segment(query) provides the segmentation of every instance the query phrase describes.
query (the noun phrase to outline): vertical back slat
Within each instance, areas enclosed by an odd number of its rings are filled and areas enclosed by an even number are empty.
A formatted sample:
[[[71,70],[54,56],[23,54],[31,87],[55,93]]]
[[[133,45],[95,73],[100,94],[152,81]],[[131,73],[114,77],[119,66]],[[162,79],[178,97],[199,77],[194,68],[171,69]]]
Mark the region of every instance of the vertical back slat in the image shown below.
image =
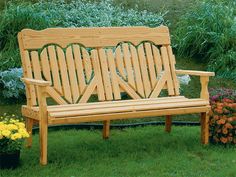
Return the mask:
[[[125,79],[127,78],[126,75],[125,71],[124,62],[123,56],[121,50],[121,46],[118,46],[115,51],[116,58],[116,62],[117,68],[121,76]]]
[[[57,52],[58,56],[59,67],[61,72],[60,71],[62,81],[62,85],[64,94],[64,96],[68,102],[72,103],[72,99],[71,88],[69,80],[68,71],[66,62],[65,57],[63,50],[59,47],[56,47]]]
[[[134,46],[130,45],[131,57],[133,65],[134,72],[135,76],[135,79],[137,91],[142,97],[145,97],[144,93],[143,82],[141,76],[141,74],[139,62],[136,48]]]
[[[114,95],[115,100],[117,100],[121,99],[120,90],[117,78],[116,68],[115,63],[113,52],[111,49],[109,49],[107,50],[108,62],[111,78],[112,83],[112,87]]]
[[[76,75],[75,64],[74,60],[73,55],[72,47],[71,46],[66,49],[66,58],[68,67],[69,75],[70,80],[71,88],[73,103],[75,103],[78,99],[80,95],[79,94],[79,89]]]
[[[129,49],[129,45],[127,43],[123,43],[125,44],[122,44],[124,57],[124,61],[127,74],[128,78],[128,83],[136,90],[135,82],[134,79],[132,66],[130,53]]]
[[[152,45],[152,49],[153,53],[154,61],[156,68],[157,75],[159,75],[163,69],[162,59],[158,48],[156,46]]]
[[[62,88],[60,78],[58,65],[56,53],[55,48],[54,46],[49,46],[48,49],[50,62],[52,74],[53,79],[53,83],[56,90],[61,94],[62,94]]]
[[[51,81],[51,74],[49,61],[48,57],[47,48],[44,48],[40,54],[42,68],[43,76],[44,76],[46,80]]]
[[[147,63],[146,63],[144,51],[143,44],[142,44],[138,46],[138,52],[139,60],[142,76],[143,83],[144,87],[145,95],[147,97],[150,95],[151,91],[151,86],[148,74],[147,67]]]
[[[167,83],[168,91],[169,95],[174,95],[173,83],[170,70],[170,66],[168,57],[167,48],[164,46],[162,46],[161,49],[161,55],[163,60],[164,70],[167,75]]]
[[[101,67],[103,82],[105,91],[106,99],[107,100],[111,100],[113,99],[112,90],[110,76],[110,72],[109,74],[108,68],[107,57],[104,49],[100,48],[101,49],[98,49],[99,56]]]
[[[174,87],[175,91],[175,95],[179,95],[180,94],[179,91],[179,83],[176,75],[175,68],[175,59],[173,54],[172,49],[169,45],[167,48],[167,49],[169,57],[170,65],[171,72],[173,80]]]
[[[101,72],[99,59],[98,55],[98,51],[97,50],[93,50],[92,49],[91,54],[94,70],[95,76],[97,80],[97,90],[98,98],[100,101],[104,101],[105,100],[105,96],[103,84]]]
[[[25,63],[26,76],[28,78],[33,78],[33,74],[31,64],[29,53],[28,51],[24,51],[25,60],[24,64]],[[36,90],[34,86],[32,85],[30,85],[29,88],[30,100],[32,104],[33,105],[37,105],[36,94]]]
[[[156,72],[155,73],[154,62],[154,57],[153,59],[151,44],[147,42],[143,45],[145,45],[146,56],[148,65],[149,72],[151,84],[152,89],[153,89],[157,81]]]
[[[78,80],[79,84],[80,94],[83,94],[84,90],[86,86],[86,84],[85,79],[83,66],[81,54],[80,49],[81,48],[77,45],[73,45],[74,57],[75,61],[75,65],[77,73]]]
[[[85,69],[86,81],[89,82],[91,78],[92,70],[92,66],[90,57],[86,49],[85,48],[81,48],[83,57],[84,69]]]
[[[34,78],[40,80],[42,79],[41,70],[41,68],[39,58],[38,53],[37,51],[33,51],[29,54],[31,54],[32,68],[33,68]]]

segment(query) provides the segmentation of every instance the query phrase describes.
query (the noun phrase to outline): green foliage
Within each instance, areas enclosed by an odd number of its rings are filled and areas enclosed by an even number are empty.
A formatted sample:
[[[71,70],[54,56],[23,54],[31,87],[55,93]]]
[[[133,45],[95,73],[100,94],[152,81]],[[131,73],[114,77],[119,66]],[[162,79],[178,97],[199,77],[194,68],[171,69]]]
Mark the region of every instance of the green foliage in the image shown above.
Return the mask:
[[[218,0],[210,0],[200,3],[195,7],[183,16],[177,26],[175,34],[175,46],[178,50],[178,54],[197,58],[202,61],[206,62],[210,62],[208,69],[215,71],[222,76],[229,75],[228,77],[233,78],[235,75],[235,64],[232,65],[231,63],[235,63],[236,37],[236,25],[235,14],[236,3],[233,1],[218,2]]]
[[[156,14],[145,11],[140,11],[133,9],[124,9],[123,7],[113,6],[111,0],[106,0],[99,2],[88,2],[81,0],[73,0],[69,2],[62,0],[57,1],[41,1],[33,4],[29,3],[16,4],[12,2],[7,5],[7,7],[0,16],[0,58],[1,62],[0,66],[0,70],[6,70],[6,69],[20,66],[20,59],[17,41],[17,33],[25,28],[37,29],[38,30],[50,27],[73,27],[116,26],[158,26],[164,23],[163,14],[161,13]]]
[[[0,73],[0,85],[1,91],[0,95],[1,95],[5,98],[20,98],[24,95],[25,91],[24,89],[24,85],[21,81],[20,79],[22,76],[22,69],[20,68],[14,68],[9,70],[1,72]]]

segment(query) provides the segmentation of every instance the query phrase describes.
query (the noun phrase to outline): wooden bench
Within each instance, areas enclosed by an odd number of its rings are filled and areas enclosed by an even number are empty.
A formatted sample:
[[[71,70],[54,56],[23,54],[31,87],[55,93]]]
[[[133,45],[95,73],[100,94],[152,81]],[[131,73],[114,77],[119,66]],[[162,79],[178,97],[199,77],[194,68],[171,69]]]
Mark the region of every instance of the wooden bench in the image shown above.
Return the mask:
[[[197,113],[201,113],[201,140],[203,144],[208,144],[208,112],[210,108],[209,101],[208,87],[209,76],[214,76],[214,73],[208,72],[175,70],[175,60],[170,43],[170,37],[168,28],[164,26],[155,28],[141,27],[121,27],[99,28],[54,28],[37,31],[29,29],[24,29],[18,34],[18,38],[24,74],[23,79],[26,86],[27,105],[22,106],[22,114],[26,119],[27,131],[32,132],[33,121],[39,122],[40,150],[40,163],[44,165],[47,164],[47,147],[48,125],[63,124],[77,124],[83,122],[87,122],[104,121],[103,138],[108,138],[109,132],[110,121],[118,119],[141,118],[155,116],[166,116],[166,131],[170,133],[171,127],[171,115]],[[189,99],[179,95],[179,85],[176,74],[186,74],[200,76],[201,86],[202,86],[200,98],[194,99]],[[91,96],[96,97],[99,102],[88,103]],[[125,100],[121,100],[121,96],[126,93],[130,99]],[[32,142],[32,135],[27,141],[30,148]],[[48,102],[54,101],[58,105],[49,105]],[[167,92],[165,97],[158,96],[163,94]]]

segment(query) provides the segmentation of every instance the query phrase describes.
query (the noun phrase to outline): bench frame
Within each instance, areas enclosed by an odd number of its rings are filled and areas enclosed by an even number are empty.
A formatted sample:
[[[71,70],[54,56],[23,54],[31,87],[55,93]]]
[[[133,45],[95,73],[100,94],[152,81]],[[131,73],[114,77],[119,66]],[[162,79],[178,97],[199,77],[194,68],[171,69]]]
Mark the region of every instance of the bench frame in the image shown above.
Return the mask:
[[[170,132],[172,120],[171,119],[171,115],[197,113],[201,113],[201,142],[204,144],[208,144],[209,133],[209,129],[208,125],[209,119],[208,111],[211,109],[209,104],[203,108],[204,107],[198,108],[198,107],[190,109],[185,107],[181,108],[177,108],[166,110],[159,110],[145,111],[142,115],[140,112],[124,113],[112,113],[107,115],[102,118],[98,116],[93,115],[90,119],[89,116],[83,118],[79,117],[75,118],[67,117],[59,119],[50,119],[48,115],[48,110],[47,99],[52,83],[52,82],[40,79],[30,78],[27,75],[26,68],[24,65],[25,49],[31,47],[36,48],[39,46],[33,46],[37,44],[35,44],[26,37],[24,36],[28,30],[18,33],[18,38],[24,71],[24,77],[22,80],[26,86],[27,101],[27,105],[22,107],[22,113],[26,118],[26,125],[29,132],[30,136],[27,140],[27,146],[31,148],[32,142],[32,129],[34,122],[38,122],[40,131],[39,130],[40,144],[40,162],[43,166],[47,164],[47,145],[48,129],[48,125],[63,124],[74,124],[84,122],[103,121],[104,124],[103,129],[103,138],[106,139],[109,137],[110,125],[110,121],[118,119],[138,118],[154,116],[161,116],[166,115],[165,128],[165,132]],[[188,70],[174,70],[175,74],[184,75],[186,74],[196,76],[200,76],[201,89],[200,98],[209,102],[208,84],[210,76],[214,76],[213,72],[194,71]],[[30,90],[33,85],[37,91],[38,106],[39,110],[38,112],[32,111],[35,106],[32,102],[30,94]],[[52,38],[50,39],[45,39],[44,43],[47,43],[53,40],[57,40]],[[163,39],[158,39],[154,42],[164,41],[164,43],[170,42]],[[106,45],[106,40],[98,42],[100,46],[102,42]],[[86,43],[86,39],[79,38],[83,41],[81,43]],[[98,30],[98,31],[102,28],[94,28],[94,31]],[[119,34],[117,34],[117,39],[116,44],[119,39]],[[149,34],[146,34],[146,37],[149,38]],[[54,31],[52,28],[50,32]],[[168,29],[165,27],[160,27],[163,28]],[[137,41],[138,44],[141,41]],[[177,85],[179,83],[174,83]],[[135,30],[138,31],[139,29]]]

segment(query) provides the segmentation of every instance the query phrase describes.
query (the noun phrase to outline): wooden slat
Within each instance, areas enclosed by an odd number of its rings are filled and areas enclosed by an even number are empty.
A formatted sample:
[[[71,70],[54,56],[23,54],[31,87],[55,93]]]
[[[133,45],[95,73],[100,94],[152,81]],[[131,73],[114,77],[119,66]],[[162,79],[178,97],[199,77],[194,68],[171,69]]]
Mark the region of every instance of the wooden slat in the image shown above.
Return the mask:
[[[167,76],[166,73],[164,73],[157,83],[153,90],[153,91],[150,96],[150,98],[153,98],[158,97],[165,84],[167,80]]]
[[[86,49],[82,47],[81,50],[82,50],[83,60],[85,72],[86,79],[87,83],[90,81],[92,72],[92,66],[90,57]]]
[[[96,50],[92,50],[91,53],[92,62],[93,62],[94,71],[97,81],[97,90],[98,98],[100,101],[104,101],[105,100],[105,96],[103,84],[101,73],[100,64],[98,56],[98,51]]]
[[[62,82],[62,84],[64,96],[68,102],[73,103],[72,98],[71,88],[69,80],[68,72],[65,56],[63,51],[60,47],[56,47],[57,52],[58,56],[58,60],[60,71]]]
[[[132,89],[133,87],[135,91],[136,89],[135,82],[134,80],[133,69],[131,61],[131,56],[130,54],[129,47],[128,43],[126,43],[122,44],[122,45],[124,57],[124,61],[127,74],[128,78],[128,82],[132,87]]]
[[[98,51],[100,63],[102,74],[103,82],[105,91],[106,99],[107,100],[113,100],[112,89],[110,77],[110,72],[109,74],[108,68],[107,57],[104,49],[100,48],[99,50],[98,48]]]
[[[116,68],[115,63],[113,52],[111,49],[108,49],[107,51],[108,63],[111,77],[112,87],[114,95],[114,99],[117,100],[121,99],[120,89],[119,86],[117,78]]]
[[[85,91],[80,100],[79,99],[79,103],[86,103],[87,102],[94,91],[97,85],[97,79],[95,76],[92,81],[90,83],[85,90]]]
[[[147,69],[147,65],[144,52],[143,44],[139,45],[139,46],[137,50],[138,50],[139,61],[141,70],[142,77],[144,88],[145,96],[148,97],[150,95],[151,91],[151,86],[149,78]]]
[[[32,68],[33,68],[34,78],[40,80],[42,79],[41,70],[41,68],[39,60],[38,52],[37,51],[33,51],[29,54],[31,54]]]
[[[157,83],[157,79],[154,65],[154,60],[152,52],[151,44],[147,42],[143,45],[145,45],[146,56],[148,67],[150,78],[151,83],[151,87],[154,88],[155,84]]]
[[[69,105],[63,106],[58,106],[58,105],[54,107],[50,106],[48,107],[48,111],[51,113],[57,112],[72,111],[82,110],[97,109],[102,109],[118,107],[134,106],[141,105],[146,105],[163,104],[177,103],[180,102],[188,101],[190,99],[184,98],[181,98],[177,99],[168,99],[170,100],[162,99],[148,99],[150,100],[144,99],[139,99],[139,100],[135,102],[130,100],[113,102],[103,102],[99,104],[93,104],[89,103],[87,104],[83,104],[79,103],[77,106],[76,104],[68,106]],[[190,101],[193,101],[191,102],[198,101],[205,101],[202,99],[195,99]]]
[[[155,28],[141,27],[119,27],[85,28],[51,28],[40,31],[38,31],[27,29],[22,30],[22,36],[24,43],[23,42],[24,49],[35,49],[42,48],[46,44],[55,43],[55,38],[57,44],[64,48],[69,44],[76,43],[80,43],[88,47],[96,47],[115,46],[119,43],[123,41],[127,41],[131,42],[136,45],[143,41],[151,41],[158,45],[166,45],[170,44],[169,29],[164,26]]]
[[[66,108],[73,108],[77,109],[78,105],[80,107],[87,107],[89,105],[95,105],[93,106],[102,105],[109,105],[113,104],[118,105],[116,104],[121,104],[129,102],[133,103],[140,102],[146,102],[150,101],[154,102],[155,101],[157,102],[165,100],[184,100],[189,99],[182,96],[174,96],[170,97],[163,97],[155,98],[139,99],[126,100],[112,101],[96,102],[85,103],[73,104],[69,104],[61,106],[62,105],[52,105],[48,106],[48,109],[52,110],[56,110]],[[36,110],[39,108],[37,107],[32,108]]]
[[[77,45],[73,45],[74,56],[76,69],[77,73],[78,83],[79,81],[79,86],[80,94],[83,94],[84,90],[86,86],[84,73],[83,69],[83,65],[81,56],[80,47]]]
[[[174,91],[173,85],[173,81],[171,76],[170,67],[168,56],[167,49],[166,47],[162,46],[161,49],[161,53],[163,61],[164,69],[165,73],[166,71],[167,77],[167,85],[168,93],[169,95],[173,95],[175,94]]]
[[[158,48],[156,46],[152,45],[152,49],[153,53],[154,61],[156,68],[157,75],[159,75],[163,69],[162,59]]]
[[[53,98],[53,100],[54,100],[59,104],[63,104],[63,105],[67,104],[67,103],[55,89],[51,87],[47,87],[47,91],[48,95],[51,95],[49,96]]]
[[[72,48],[71,46],[66,49],[66,58],[68,67],[70,82],[71,89],[72,95],[73,103],[76,103],[80,95],[79,93],[79,89],[77,80],[75,67],[75,63],[73,57]]]
[[[59,74],[59,70],[57,60],[55,48],[54,46],[49,46],[48,48],[50,63],[52,74],[53,80],[53,84],[56,90],[61,94],[62,94],[62,88]]]
[[[24,52],[25,60],[25,67],[26,67],[25,69],[27,74],[27,78],[33,78],[32,66],[31,63],[29,53],[30,52],[26,51]],[[30,87],[29,85],[30,102],[31,100],[32,105],[36,105],[37,104],[36,95],[36,91],[35,87],[31,85]]]
[[[53,125],[60,124],[75,124],[85,122],[91,122],[109,120],[118,120],[132,118],[143,118],[144,114],[146,116],[144,117],[162,116],[167,114],[170,115],[186,114],[195,113],[199,113],[207,111],[211,110],[210,109],[210,107],[205,106],[203,107],[193,107],[183,108],[171,109],[155,110],[147,111],[127,112],[111,114],[104,114],[96,115],[90,116],[92,115],[87,116],[75,117],[70,117],[57,119],[51,118],[49,116],[49,124]]]
[[[134,99],[140,99],[141,97],[134,91],[136,90],[132,90],[134,89],[130,87],[130,85],[118,76],[117,79],[120,86],[124,91],[128,93],[128,95],[132,97]]]
[[[120,45],[116,48],[115,52],[116,58],[116,62],[117,68],[120,74],[123,78],[124,79],[126,80],[128,78],[126,77],[127,73],[125,71],[124,62],[123,55],[121,50],[121,46]]]
[[[48,58],[47,48],[44,48],[40,54],[41,63],[43,75],[47,81],[51,81],[52,79],[51,80],[51,75],[50,66]]]
[[[145,97],[144,92],[143,83],[141,75],[140,67],[138,57],[136,48],[132,45],[130,45],[131,57],[133,65],[134,72],[135,76],[135,79],[137,91],[142,97]]]
[[[123,112],[142,111],[162,109],[167,109],[192,107],[196,106],[196,107],[200,106],[204,106],[208,105],[208,102],[206,101],[201,101],[195,102],[191,100],[186,100],[185,102],[169,103],[164,103],[149,105],[139,105],[125,106],[115,107],[105,108],[107,109],[102,108],[79,110],[61,112],[57,112],[49,113],[50,115],[50,117],[58,117],[77,116],[83,116],[88,115],[103,114],[116,113]]]
[[[170,67],[173,80],[174,89],[175,91],[175,95],[179,95],[180,94],[179,89],[180,85],[179,87],[179,82],[176,75],[175,64],[175,59],[173,54],[172,49],[169,45],[167,48],[167,49],[169,57]]]

